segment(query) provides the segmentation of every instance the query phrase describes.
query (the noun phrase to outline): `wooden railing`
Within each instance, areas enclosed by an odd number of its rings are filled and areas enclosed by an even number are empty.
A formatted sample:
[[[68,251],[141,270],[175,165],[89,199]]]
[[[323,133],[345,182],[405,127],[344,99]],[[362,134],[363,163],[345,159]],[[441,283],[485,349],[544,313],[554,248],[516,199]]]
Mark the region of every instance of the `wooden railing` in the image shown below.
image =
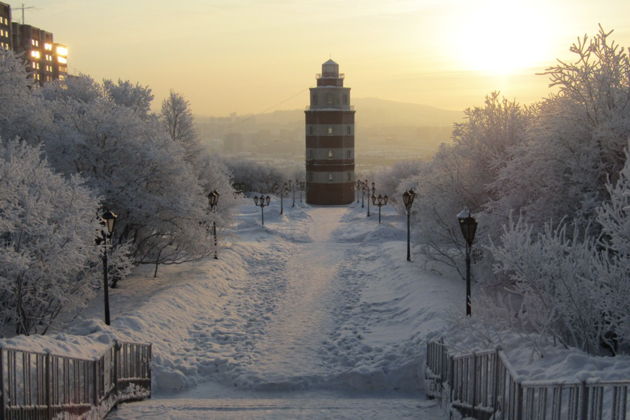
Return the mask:
[[[454,355],[450,354],[443,342],[428,342],[425,371],[425,382],[427,395],[443,399],[462,414],[479,419],[508,420],[630,420],[630,402],[629,398],[630,380],[618,381],[600,381],[595,379],[580,381],[528,381],[518,376],[501,349]]]
[[[96,360],[70,357],[10,348],[0,348],[0,420],[27,419],[78,418],[103,418],[118,402],[149,398],[151,394],[151,345],[125,342],[117,342]]]

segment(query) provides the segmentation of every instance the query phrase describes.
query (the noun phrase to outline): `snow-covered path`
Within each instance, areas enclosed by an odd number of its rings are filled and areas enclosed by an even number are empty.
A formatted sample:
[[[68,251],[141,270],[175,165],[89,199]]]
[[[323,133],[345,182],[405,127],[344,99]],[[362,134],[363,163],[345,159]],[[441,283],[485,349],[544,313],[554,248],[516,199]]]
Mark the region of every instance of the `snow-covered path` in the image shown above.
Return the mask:
[[[309,227],[309,235],[312,241],[298,247],[288,260],[284,274],[286,281],[285,298],[280,301],[279,306],[257,348],[258,356],[255,361],[259,376],[266,379],[269,387],[279,386],[283,383],[294,386],[296,377],[315,377],[329,374],[320,357],[322,344],[332,332],[334,326],[332,316],[335,307],[337,294],[335,288],[340,283],[334,282],[347,245],[335,244],[331,241],[331,233],[338,228],[342,215],[347,212],[347,208],[314,208],[309,213],[312,220]],[[289,375],[294,378],[290,381]]]

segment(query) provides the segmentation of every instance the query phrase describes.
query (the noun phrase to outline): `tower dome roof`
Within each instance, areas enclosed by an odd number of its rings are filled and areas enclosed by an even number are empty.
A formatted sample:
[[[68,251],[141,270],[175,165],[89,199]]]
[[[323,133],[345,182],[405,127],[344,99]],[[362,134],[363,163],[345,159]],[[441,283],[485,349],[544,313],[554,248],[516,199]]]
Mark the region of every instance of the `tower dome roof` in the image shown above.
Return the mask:
[[[328,64],[339,65],[336,62],[331,59],[327,60],[324,64],[323,62],[324,65]]]

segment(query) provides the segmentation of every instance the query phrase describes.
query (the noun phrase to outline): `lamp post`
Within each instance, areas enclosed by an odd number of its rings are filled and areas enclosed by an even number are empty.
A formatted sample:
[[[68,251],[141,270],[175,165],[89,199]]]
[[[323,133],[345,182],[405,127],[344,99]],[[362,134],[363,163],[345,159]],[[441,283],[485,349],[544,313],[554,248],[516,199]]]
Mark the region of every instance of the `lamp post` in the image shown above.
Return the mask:
[[[280,215],[283,215],[283,198],[286,193],[288,193],[289,187],[285,181],[282,185],[282,186],[278,187],[280,188],[279,194],[280,193],[281,204]]]
[[[364,192],[367,196],[367,217],[370,217],[370,189],[369,184],[367,178],[364,182],[363,187]]]
[[[372,198],[372,204],[378,206],[379,210],[379,224],[381,224],[381,207],[388,204],[388,196],[386,195],[382,196],[380,193],[377,198],[373,193]]]
[[[103,244],[103,255],[102,257],[103,263],[104,299],[104,316],[106,325],[110,325],[110,309],[109,304],[108,265],[107,244],[107,240],[111,238],[116,223],[117,215],[111,211],[107,210],[102,214],[101,219],[106,228],[101,230],[102,237],[96,239],[97,245],[101,243]]]
[[[215,190],[208,194],[209,203],[211,213],[215,213],[216,208],[220,194]],[[216,218],[213,218],[212,227],[213,231],[214,245],[214,259],[218,259],[218,248],[217,239],[216,222]]]
[[[416,194],[413,189],[409,189],[403,193],[403,202],[405,206],[407,215],[407,261],[411,261],[410,256],[410,220],[411,208]]]
[[[462,233],[466,242],[466,315],[471,317],[471,282],[470,271],[471,257],[470,259],[472,245],[474,240],[477,226],[477,222],[468,208],[464,208],[457,216]]]
[[[357,180],[356,183],[356,192],[357,204],[358,204],[360,200],[359,201],[359,196],[361,192],[362,184],[361,180]]]
[[[303,204],[303,200],[302,198],[303,192],[305,189],[305,183],[304,181],[300,181],[299,183],[300,199],[300,204]]]
[[[364,181],[358,181],[360,186],[361,192],[361,208],[362,208],[366,207],[364,206],[365,188],[365,184],[362,182]]]
[[[290,185],[291,185],[292,197],[292,208],[296,207],[295,206],[296,197],[295,191],[298,185],[298,181],[299,182],[296,178],[295,183],[292,183],[292,181],[289,181]]]
[[[255,205],[260,207],[261,209],[261,225],[264,226],[264,207],[269,206],[270,202],[270,197],[269,195],[265,196],[261,195],[260,197],[256,195],[254,198]]]

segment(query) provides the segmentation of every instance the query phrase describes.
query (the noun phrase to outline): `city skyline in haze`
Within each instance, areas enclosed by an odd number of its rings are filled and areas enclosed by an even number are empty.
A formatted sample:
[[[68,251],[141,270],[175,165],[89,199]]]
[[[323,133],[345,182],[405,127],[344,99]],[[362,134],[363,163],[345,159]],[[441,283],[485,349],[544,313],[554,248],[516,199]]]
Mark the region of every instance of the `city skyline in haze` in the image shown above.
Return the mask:
[[[26,23],[49,30],[68,45],[70,72],[88,74],[98,81],[104,78],[128,80],[152,87],[156,108],[171,89],[184,95],[190,101],[194,114],[218,116],[267,112],[306,107],[309,89],[323,62],[331,57],[336,61],[357,98],[372,97],[458,110],[482,104],[485,95],[495,90],[521,103],[531,103],[549,94],[548,77],[535,74],[555,63],[556,58],[571,60],[570,46],[579,36],[596,34],[599,23],[607,30],[615,30],[611,38],[624,47],[630,46],[630,1],[608,0],[595,4],[586,0],[526,1],[397,0],[389,2],[366,0],[358,3],[327,0],[313,1],[281,0],[262,1],[248,0],[187,0],[175,3],[159,0],[147,0],[99,2],[94,0],[32,0],[24,5],[36,8],[26,10]],[[10,2],[16,22],[21,19],[20,3]]]

